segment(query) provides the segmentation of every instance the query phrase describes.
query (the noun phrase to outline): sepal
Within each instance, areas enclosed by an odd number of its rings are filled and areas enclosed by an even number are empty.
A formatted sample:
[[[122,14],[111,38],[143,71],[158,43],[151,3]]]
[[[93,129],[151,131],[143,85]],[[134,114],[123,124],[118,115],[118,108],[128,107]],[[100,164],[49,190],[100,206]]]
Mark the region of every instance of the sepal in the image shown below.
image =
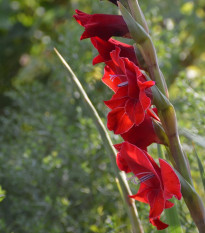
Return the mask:
[[[146,40],[150,39],[150,37],[141,25],[135,21],[135,20],[132,16],[123,5],[119,2],[118,1],[118,5],[122,15],[127,25],[132,38],[137,42],[135,43],[141,44],[145,42]]]
[[[161,123],[160,122],[153,119],[152,122],[154,130],[157,136],[160,140],[160,141],[163,145],[167,146],[169,145],[169,141],[167,136],[165,132]]]

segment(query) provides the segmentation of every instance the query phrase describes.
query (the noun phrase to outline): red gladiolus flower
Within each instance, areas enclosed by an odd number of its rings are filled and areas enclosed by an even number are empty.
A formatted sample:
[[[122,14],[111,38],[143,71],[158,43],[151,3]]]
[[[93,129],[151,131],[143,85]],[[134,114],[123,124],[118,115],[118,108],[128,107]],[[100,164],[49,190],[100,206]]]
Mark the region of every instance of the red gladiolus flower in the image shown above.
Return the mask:
[[[121,48],[120,49],[120,57],[126,57],[131,61],[138,65],[137,59],[135,54],[133,46],[129,45],[113,39],[109,39],[108,41],[103,40],[98,37],[92,37],[91,40],[92,43],[99,53],[99,55],[94,58],[93,61],[93,65],[98,64],[96,63],[106,62],[110,60],[111,60],[110,53],[111,52],[117,47]]]
[[[117,164],[120,170],[127,172],[125,173],[131,172],[135,175],[131,179],[136,183],[140,183],[140,187],[136,195],[129,196],[132,198],[141,202],[148,203],[150,206],[150,211],[149,216],[150,222],[160,230],[166,228],[168,225],[160,221],[160,216],[164,209],[171,208],[174,204],[167,200],[175,196],[179,201],[182,196],[180,191],[181,187],[180,182],[177,176],[171,166],[163,159],[159,159],[160,168],[148,153],[133,145],[127,142],[125,142],[116,146],[119,151],[120,151],[117,156]],[[139,180],[136,182],[136,177]]]
[[[115,134],[121,134],[125,133],[135,125],[139,125],[144,121],[145,117],[145,112],[150,108],[151,104],[151,94],[150,87],[154,85],[154,81],[146,81],[146,79],[137,66],[126,58],[120,57],[120,48],[116,46],[116,49],[110,53],[111,61],[105,63],[109,64],[105,68],[105,73],[103,78],[103,82],[109,86],[115,93],[111,99],[112,100],[105,101],[105,103],[111,110],[108,115],[108,119],[107,126],[109,130],[113,130]]]
[[[80,39],[82,40],[83,39],[87,38],[96,37],[96,36],[102,39],[107,40],[111,37],[113,36],[128,37],[130,38],[129,31],[127,26],[122,16],[116,15],[100,14],[96,14],[90,15],[78,10],[76,10],[77,15],[73,16],[79,24],[85,28],[85,30]]]

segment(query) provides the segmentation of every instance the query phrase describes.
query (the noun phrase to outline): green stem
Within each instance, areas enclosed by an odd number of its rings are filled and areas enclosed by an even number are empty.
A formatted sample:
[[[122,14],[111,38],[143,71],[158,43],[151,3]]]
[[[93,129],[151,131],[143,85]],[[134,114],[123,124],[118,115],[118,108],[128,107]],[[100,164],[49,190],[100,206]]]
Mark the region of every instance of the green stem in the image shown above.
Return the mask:
[[[150,36],[145,41],[140,44],[138,44],[138,47],[147,65],[150,78],[156,82],[156,85],[163,94],[168,97],[168,93],[167,88],[164,77],[162,73],[159,68],[157,56],[155,48]]]
[[[189,166],[187,157],[186,156],[183,152],[180,142],[178,134],[176,116],[174,108],[171,104],[169,107],[162,110],[159,110],[159,115],[160,119],[169,141],[169,148],[176,165],[176,168],[188,182],[192,185],[193,185]]]
[[[106,129],[95,108],[86,93],[78,79],[70,67],[65,60],[61,55],[55,48],[54,50],[60,59],[71,75],[71,77],[76,87],[79,91],[81,94],[86,105],[89,110],[90,114],[100,134],[108,153],[109,154],[112,166],[115,172],[116,177],[118,186],[121,193],[124,201],[127,208],[128,214],[131,221],[133,233],[144,233],[138,214],[134,201],[127,196],[132,195],[124,172],[119,171],[119,170],[116,164],[116,152],[113,146],[113,144]]]

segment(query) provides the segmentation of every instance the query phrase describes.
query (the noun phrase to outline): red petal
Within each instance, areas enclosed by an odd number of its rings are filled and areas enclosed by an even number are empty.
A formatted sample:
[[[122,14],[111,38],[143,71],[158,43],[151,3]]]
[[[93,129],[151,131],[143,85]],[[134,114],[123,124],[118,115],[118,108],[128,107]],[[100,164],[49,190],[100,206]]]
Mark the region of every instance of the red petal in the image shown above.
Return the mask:
[[[122,171],[123,171],[127,173],[131,172],[131,171],[128,166],[125,160],[121,157],[120,153],[118,153],[116,158],[116,162],[118,166],[118,168]]]
[[[138,65],[137,59],[136,56],[134,49],[134,47],[132,46],[121,42],[113,39],[111,39],[108,41],[116,46],[114,47],[119,47],[120,49],[120,57],[123,57],[129,59],[129,60],[137,65]]]
[[[123,107],[125,104],[128,98],[126,97],[119,99],[113,99],[106,101],[104,101],[105,105],[111,109],[113,109],[119,107]]]
[[[118,89],[116,93],[112,96],[111,100],[105,101],[103,102],[111,109],[113,109],[119,107],[124,107],[128,99],[127,94],[127,86],[123,86],[125,87],[118,87]]]
[[[143,76],[139,78],[137,84],[138,82],[138,84],[140,91],[139,96],[140,102],[144,110],[148,109],[149,108],[151,104],[151,99],[149,98],[153,96],[150,96],[148,97],[146,93],[146,89],[147,89],[154,85],[156,83],[153,81],[142,81],[144,76]]]
[[[155,82],[150,80],[150,81],[141,82],[139,79],[138,84],[141,90],[144,90],[151,87],[155,85]]]
[[[110,53],[110,54],[112,61],[116,67],[117,67],[121,70],[124,75],[126,74],[125,64],[124,63],[124,59],[120,57],[120,51],[121,51],[119,47],[115,47],[117,48]]]
[[[121,150],[122,144],[123,143],[118,143],[120,144],[115,144],[114,146],[117,151],[119,152]]]
[[[93,64],[96,64],[101,62],[105,62],[111,60],[110,53],[111,52],[117,47],[121,48],[120,49],[120,53],[119,56],[122,57],[127,57],[128,59],[136,64],[138,64],[136,56],[134,50],[133,46],[129,45],[113,39],[109,39],[108,41],[103,40],[97,37],[94,37],[90,39],[95,48],[98,50],[99,54],[93,61]]]
[[[82,22],[81,21],[81,16],[85,15],[84,14],[84,13],[77,9],[74,11],[78,14],[77,15],[73,15],[73,16],[80,25],[83,26]]]
[[[145,92],[146,91],[140,91],[139,98],[139,100],[144,111],[148,109],[151,105],[151,99],[148,97],[147,96]]]
[[[165,201],[163,193],[163,191],[159,189],[153,189],[150,193],[149,191],[148,198],[150,206],[150,212],[149,217],[151,218],[155,218],[161,214],[165,207]]]
[[[94,15],[87,14],[78,10],[76,10],[77,15],[73,16],[79,24],[85,27],[85,30],[81,37],[81,39],[89,38],[98,36],[102,39],[107,40],[111,37],[114,36],[126,36],[130,33],[125,22],[122,16],[117,15],[99,14],[92,14]]]
[[[124,60],[126,67],[126,74],[128,79],[129,85],[129,96],[132,98],[139,99],[139,93],[140,91],[137,80],[139,75],[142,75],[138,67],[132,62],[127,59],[124,59]]]
[[[109,66],[105,66],[104,71],[104,75],[102,79],[103,82],[110,88],[115,92],[118,90],[118,86],[121,82],[120,78],[116,75],[115,74],[110,68]]]
[[[145,115],[145,119],[144,120],[141,124],[137,126],[135,125],[127,132],[121,135],[124,140],[137,146],[144,150],[151,144],[155,142],[158,143],[160,143],[160,141],[155,133],[152,122],[151,118],[147,115]]]
[[[160,216],[158,216],[158,217],[154,219],[150,219],[150,223],[158,228],[156,229],[158,230],[162,230],[168,227],[169,225],[165,223],[164,223],[160,220]]]
[[[93,65],[95,65],[99,63],[104,62],[104,60],[102,56],[101,55],[97,55],[93,60]]]
[[[137,194],[133,195],[130,195],[129,197],[141,202],[146,203],[148,203],[147,195],[150,191],[150,188],[145,184],[143,182],[140,186],[139,190],[138,190]]]
[[[144,111],[145,110],[149,108],[151,104],[151,100],[150,97],[147,96],[146,92],[145,92],[147,88],[149,88],[155,84],[155,82],[153,81],[147,81],[143,82],[139,80],[141,79],[138,80],[138,85],[140,89],[140,93],[139,96],[140,102],[143,107]]]
[[[108,65],[113,72],[118,75],[118,76],[121,80],[121,82],[127,81],[127,77],[125,75],[122,71],[121,67],[117,65],[112,61],[114,60],[108,60],[110,61],[106,61],[105,64]]]
[[[110,56],[110,52],[114,50],[115,49],[115,45],[109,42],[112,39],[110,39],[107,41],[101,39],[97,37],[92,37],[91,40],[92,43],[97,50],[98,50],[99,54],[95,59],[94,57],[93,64],[94,65],[98,63],[107,61],[111,60]]]
[[[124,108],[116,108],[110,112],[109,113],[107,117],[107,125],[108,129],[112,131],[113,130],[115,134],[121,134],[127,132],[133,125],[133,124],[130,120],[126,113],[125,114]]]
[[[121,86],[123,87],[118,87],[118,89],[116,93],[112,96],[112,99],[117,99],[125,97],[129,97],[127,95],[128,90],[127,86]]]
[[[155,108],[151,108],[147,109],[147,114],[151,117],[158,121],[160,121],[160,119],[157,114],[157,109]]]
[[[166,200],[165,205],[165,209],[170,208],[174,206],[174,203],[170,202],[171,201]]]
[[[158,173],[155,167],[156,166],[157,167],[158,166],[154,161],[146,152],[135,146],[127,142],[123,142],[125,143],[122,143],[122,147],[120,153],[124,160],[126,160],[127,163],[134,174],[138,177],[138,174],[142,174],[146,172],[149,172],[155,175],[154,177],[150,179],[145,182],[142,183],[144,183],[150,187],[156,188],[160,188],[160,179],[158,175]],[[141,175],[140,178],[142,177]]]
[[[138,125],[143,122],[145,115],[144,109],[142,107],[139,101],[134,99],[129,99],[126,103],[125,110],[126,108],[126,112],[129,117],[131,121],[137,125]]]
[[[167,195],[169,199],[173,194],[178,200],[180,200],[182,196],[181,191],[181,185],[177,175],[176,174],[173,169],[165,160],[161,159],[159,159],[160,166],[161,170],[161,174],[164,185],[164,194],[166,197]]]

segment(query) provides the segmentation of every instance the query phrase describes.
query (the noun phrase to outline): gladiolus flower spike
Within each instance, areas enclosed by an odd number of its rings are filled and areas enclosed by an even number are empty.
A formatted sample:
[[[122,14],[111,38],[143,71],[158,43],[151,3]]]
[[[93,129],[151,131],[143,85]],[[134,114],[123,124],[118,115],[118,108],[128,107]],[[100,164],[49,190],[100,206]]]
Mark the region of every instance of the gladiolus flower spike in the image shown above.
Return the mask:
[[[110,37],[114,36],[131,37],[128,28],[122,16],[117,15],[95,14],[92,15],[76,10],[74,17],[79,24],[85,28],[80,40],[90,38],[92,43],[99,53],[93,60],[93,65],[103,62],[105,63],[104,74],[102,80],[114,93],[110,100],[104,101],[107,106],[111,110],[108,114],[107,119],[107,125],[108,129],[121,136],[125,142],[114,145],[118,152],[116,160],[119,169],[127,173],[132,172],[134,175],[130,179],[141,186],[136,194],[129,197],[150,205],[150,210],[149,217],[150,223],[157,227],[158,230],[164,229],[169,226],[159,219],[164,209],[171,208],[174,204],[168,200],[174,196],[179,200],[181,199],[181,186],[178,178],[171,166],[164,159],[159,159],[160,168],[147,152],[147,147],[153,143],[162,143],[156,134],[152,122],[152,118],[159,122],[160,120],[157,115],[157,109],[151,107],[153,98],[151,88],[155,85],[155,81],[148,81],[138,66],[138,61],[133,46],[120,42]],[[115,4],[117,4],[117,1],[109,0]]]

